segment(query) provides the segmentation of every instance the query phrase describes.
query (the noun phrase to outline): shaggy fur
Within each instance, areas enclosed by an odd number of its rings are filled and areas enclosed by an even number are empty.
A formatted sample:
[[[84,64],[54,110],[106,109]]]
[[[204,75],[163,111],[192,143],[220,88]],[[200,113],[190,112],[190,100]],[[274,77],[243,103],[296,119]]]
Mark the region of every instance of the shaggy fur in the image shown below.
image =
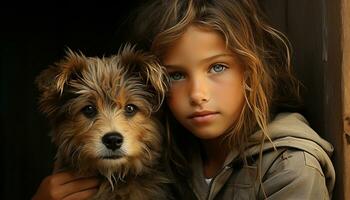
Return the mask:
[[[45,70],[37,77],[36,82],[41,93],[40,100],[41,111],[47,115],[52,125],[53,130],[52,141],[57,147],[57,159],[60,169],[71,169],[82,175],[100,174],[104,180],[97,195],[93,199],[101,200],[110,199],[170,199],[165,189],[168,181],[161,165],[162,139],[162,128],[154,115],[159,108],[164,98],[167,86],[164,69],[157,62],[153,56],[135,50],[127,44],[117,55],[106,58],[89,57],[69,51],[65,59]]]

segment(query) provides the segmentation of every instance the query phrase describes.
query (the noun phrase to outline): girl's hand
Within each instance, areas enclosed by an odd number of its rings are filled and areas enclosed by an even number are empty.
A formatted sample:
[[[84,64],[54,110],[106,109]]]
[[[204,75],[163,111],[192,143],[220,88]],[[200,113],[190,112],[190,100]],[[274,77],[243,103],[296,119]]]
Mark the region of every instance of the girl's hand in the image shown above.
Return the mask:
[[[47,177],[42,181],[36,193],[32,198],[32,200],[78,200],[76,199],[82,200],[90,198],[97,192],[100,184],[98,179],[95,177],[77,177],[73,172],[69,171],[66,171],[54,174]]]

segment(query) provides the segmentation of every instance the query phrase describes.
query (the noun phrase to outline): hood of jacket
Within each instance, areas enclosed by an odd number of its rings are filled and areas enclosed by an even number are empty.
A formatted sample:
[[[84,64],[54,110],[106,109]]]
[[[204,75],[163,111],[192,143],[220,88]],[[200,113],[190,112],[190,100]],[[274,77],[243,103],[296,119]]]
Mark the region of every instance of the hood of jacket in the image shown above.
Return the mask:
[[[335,171],[331,160],[330,159],[334,150],[333,146],[328,142],[319,136],[309,125],[306,119],[300,113],[280,113],[269,123],[267,129],[269,138],[265,137],[263,140],[263,133],[261,130],[254,133],[248,138],[248,144],[245,153],[247,155],[256,155],[262,152],[276,148],[286,147],[299,149],[307,152],[314,156],[319,161],[327,181],[327,187],[329,191],[332,191],[335,183]],[[232,162],[238,154],[234,152],[226,158],[225,164]],[[261,146],[262,141],[265,143]]]

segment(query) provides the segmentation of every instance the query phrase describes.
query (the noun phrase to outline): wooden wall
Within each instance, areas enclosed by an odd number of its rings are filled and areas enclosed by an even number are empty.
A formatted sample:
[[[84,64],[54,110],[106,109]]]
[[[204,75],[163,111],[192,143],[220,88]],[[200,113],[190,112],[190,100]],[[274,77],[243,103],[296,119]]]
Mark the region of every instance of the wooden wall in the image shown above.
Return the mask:
[[[343,119],[342,72],[342,58],[350,56],[342,56],[341,41],[342,36],[341,15],[341,3],[346,4],[346,0],[260,0],[261,3],[272,22],[276,27],[287,35],[291,42],[293,49],[293,56],[292,63],[295,69],[297,76],[305,86],[306,90],[302,94],[305,101],[305,109],[303,113],[309,121],[311,126],[324,138],[333,144],[335,148],[334,154],[332,158],[337,175],[335,189],[333,193],[333,199],[350,199],[350,197],[345,197],[345,182],[349,182],[349,174],[345,174],[346,170],[345,163],[349,163],[350,158],[346,158],[346,144],[343,129]],[[343,7],[344,13],[349,13],[349,5],[347,8]],[[348,70],[349,60],[347,65],[343,63],[343,68]],[[349,79],[349,75],[344,74],[344,80]],[[349,26],[349,22],[344,22],[345,26]],[[349,183],[347,183],[347,189],[349,187]],[[344,93],[348,95],[348,91]]]
[[[350,132],[350,11],[349,13],[350,7],[350,2],[347,0],[342,0],[342,31],[343,35],[342,39],[343,55],[343,61],[342,65],[343,73],[342,81],[343,87],[343,108],[344,130],[343,142],[344,146],[343,157],[345,166],[344,167],[345,172],[344,175],[345,179],[344,180],[344,191],[349,191],[350,191]],[[350,192],[345,192],[344,199],[350,199]]]

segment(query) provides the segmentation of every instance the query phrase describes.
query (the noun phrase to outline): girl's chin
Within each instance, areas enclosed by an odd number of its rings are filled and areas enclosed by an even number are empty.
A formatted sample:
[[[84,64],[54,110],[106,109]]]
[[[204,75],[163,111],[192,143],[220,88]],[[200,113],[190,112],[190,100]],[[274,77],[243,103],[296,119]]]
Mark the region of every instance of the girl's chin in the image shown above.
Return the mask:
[[[214,131],[214,132],[202,130],[201,131],[195,130],[190,131],[199,139],[202,140],[211,140],[219,138],[223,135],[221,131],[216,131],[218,132]]]

